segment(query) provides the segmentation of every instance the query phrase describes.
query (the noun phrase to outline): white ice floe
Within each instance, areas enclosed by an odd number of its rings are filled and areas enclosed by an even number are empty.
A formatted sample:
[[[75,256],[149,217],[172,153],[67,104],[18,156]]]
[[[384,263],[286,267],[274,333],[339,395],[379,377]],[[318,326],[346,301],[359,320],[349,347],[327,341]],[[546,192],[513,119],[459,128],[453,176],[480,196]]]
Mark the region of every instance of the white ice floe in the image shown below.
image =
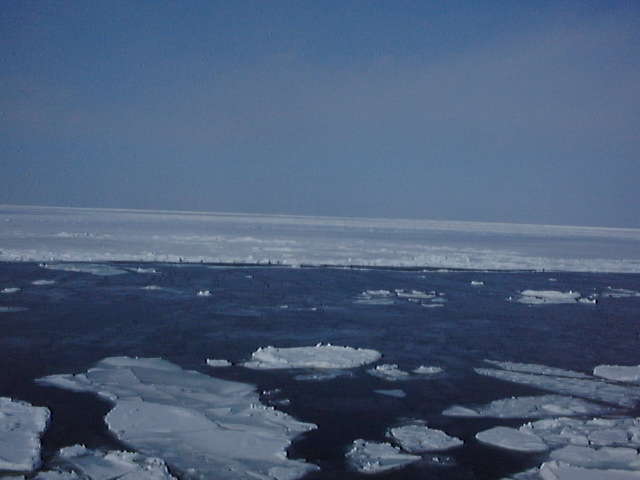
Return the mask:
[[[482,286],[484,285],[484,281],[477,281],[473,280],[469,283],[473,286]]]
[[[437,296],[437,292],[427,292],[419,290],[412,290],[396,289],[395,293],[398,298],[417,299],[432,299]]]
[[[595,367],[593,373],[596,376],[610,380],[621,382],[634,383],[640,383],[640,365],[630,366],[608,365],[600,365]]]
[[[442,304],[444,303],[421,303],[421,306],[427,308],[437,308],[445,306]]]
[[[157,285],[147,285],[141,288],[144,290],[160,290],[163,288]]]
[[[381,389],[379,390],[374,390],[374,393],[397,398],[404,398],[406,397],[406,393],[402,390],[398,389]]]
[[[433,375],[438,374],[443,372],[443,369],[441,367],[433,366],[426,366],[422,365],[413,370],[413,373],[420,375]]]
[[[87,449],[79,444],[61,449],[51,463],[55,465],[56,470],[39,473],[36,478],[47,480],[68,479],[91,480],[108,480],[112,479],[125,480],[176,480],[174,476],[170,474],[164,461],[158,458],[149,457],[136,453],[121,451],[109,451],[105,452]]]
[[[228,367],[232,365],[232,363],[225,359],[208,359],[210,358],[206,359],[206,364],[211,367],[217,368],[222,367]]]
[[[532,373],[536,374],[578,378],[593,378],[588,375],[580,372],[537,364],[498,361],[490,360],[485,360],[485,362],[505,370],[524,373]]]
[[[374,350],[340,346],[318,344],[314,346],[283,348],[270,347],[260,348],[252,354],[251,360],[242,364],[246,367],[256,369],[283,369],[300,368],[323,369],[337,369],[354,368],[377,361],[381,358],[381,354]]]
[[[27,309],[28,308],[16,306],[0,306],[0,313],[12,313],[26,311]]]
[[[40,279],[32,282],[33,285],[40,286],[46,286],[55,284],[57,282],[54,280]]]
[[[288,459],[285,450],[295,436],[312,429],[316,425],[299,422],[290,416],[260,403],[258,395],[252,385],[218,379],[193,371],[187,371],[169,362],[155,358],[111,357],[103,360],[83,374],[69,375],[53,375],[39,379],[38,383],[76,391],[93,392],[113,403],[113,407],[105,419],[109,428],[120,441],[146,456],[162,458],[178,474],[182,472],[192,479],[250,479],[261,478],[294,479],[318,468],[303,461]]]
[[[402,453],[400,449],[388,443],[383,443],[367,441],[362,439],[358,439],[353,442],[352,446],[345,456],[351,466],[360,473],[373,474],[403,467],[409,464],[421,460],[420,456],[413,455]]]
[[[212,295],[211,291],[209,290],[198,290],[197,292],[197,296],[202,297],[208,297]]]
[[[366,370],[368,374],[390,381],[395,381],[408,379],[411,375],[407,372],[399,369],[397,364],[382,364],[377,366],[374,368]]]
[[[145,274],[155,274],[159,272],[154,268],[149,268],[137,267],[132,270],[134,273]]]
[[[394,302],[392,291],[380,289],[382,290],[366,290],[362,292],[358,295],[354,301],[354,303],[360,304],[371,305],[392,305]]]
[[[41,264],[42,267],[47,269],[83,273],[87,273],[99,276],[110,276],[123,274],[127,273],[127,270],[116,267],[112,265],[103,264],[81,263],[68,263],[47,263]]]
[[[548,480],[640,480],[640,472],[636,471],[609,469],[589,469],[578,467],[563,462],[553,461],[543,463],[537,473],[535,479]],[[513,478],[518,479],[522,477],[517,476]]]
[[[294,379],[298,381],[327,381],[335,379],[341,377],[348,377],[353,376],[353,373],[347,370],[333,369],[323,369],[321,370],[313,371],[310,373],[299,374],[294,376]]]
[[[516,418],[543,418],[559,416],[568,416],[609,413],[616,412],[613,408],[571,397],[556,395],[544,395],[540,396],[530,396],[506,398],[493,401],[485,405],[475,406],[453,406],[446,409],[441,413],[446,416],[459,417]]]
[[[615,288],[609,287],[604,291],[602,293],[602,297],[611,298],[623,298],[636,297],[640,297],[640,292],[632,290],[620,288]]]
[[[604,381],[593,377],[585,378],[573,378],[565,376],[559,376],[525,373],[492,369],[475,369],[476,373],[511,382],[528,385],[552,392],[569,395],[626,407],[633,407],[640,402],[640,386],[610,384]]]
[[[10,294],[19,292],[21,289],[18,287],[7,287],[0,290],[1,295],[2,294]]]
[[[464,442],[460,439],[456,437],[450,436],[441,430],[433,429],[421,424],[412,424],[394,428],[391,428],[388,432],[388,436],[398,443],[404,451],[411,453],[442,451],[447,450],[461,446]]]
[[[44,407],[35,407],[25,402],[13,400],[6,397],[0,397],[0,471],[23,472],[29,472],[37,468],[40,464],[40,436],[47,427],[50,416],[49,410]]]
[[[578,303],[578,299],[581,298],[581,294],[578,292],[570,290],[568,292],[564,292],[552,290],[524,290],[519,294],[521,295],[515,299],[519,303],[531,305],[552,304],[569,304]]]
[[[544,452],[548,450],[548,446],[535,434],[508,427],[500,426],[476,433],[476,439],[485,444],[500,448],[522,452],[534,453],[539,452]]]

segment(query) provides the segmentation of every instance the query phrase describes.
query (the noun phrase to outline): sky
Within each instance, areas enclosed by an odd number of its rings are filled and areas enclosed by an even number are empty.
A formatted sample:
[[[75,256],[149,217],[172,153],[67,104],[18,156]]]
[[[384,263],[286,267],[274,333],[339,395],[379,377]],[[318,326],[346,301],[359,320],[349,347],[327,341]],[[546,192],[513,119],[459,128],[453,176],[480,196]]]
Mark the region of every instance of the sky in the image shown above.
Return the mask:
[[[640,1],[551,1],[329,1],[57,1],[3,0],[0,4],[0,203],[41,205],[485,221],[623,227],[640,226]]]

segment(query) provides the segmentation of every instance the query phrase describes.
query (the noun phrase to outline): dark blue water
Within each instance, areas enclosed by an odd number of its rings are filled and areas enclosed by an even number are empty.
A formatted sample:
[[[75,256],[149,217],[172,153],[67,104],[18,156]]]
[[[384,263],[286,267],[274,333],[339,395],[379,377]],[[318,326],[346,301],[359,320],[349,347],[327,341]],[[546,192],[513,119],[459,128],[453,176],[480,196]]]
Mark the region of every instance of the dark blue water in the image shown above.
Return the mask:
[[[419,419],[465,440],[465,446],[438,456],[448,467],[426,461],[377,477],[381,479],[493,479],[537,465],[540,459],[530,455],[514,455],[477,444],[473,439],[476,432],[494,425],[520,425],[522,421],[471,420],[441,417],[440,412],[453,404],[481,403],[514,395],[542,393],[537,390],[475,375],[472,370],[487,359],[536,363],[588,372],[597,364],[640,364],[640,298],[602,299],[598,305],[555,305],[530,307],[505,300],[521,289],[579,290],[584,295],[613,287],[640,290],[640,275],[621,274],[436,272],[302,268],[217,267],[176,265],[143,265],[157,269],[157,274],[130,273],[105,277],[85,273],[45,270],[34,264],[0,263],[0,288],[21,287],[21,292],[0,295],[0,306],[27,307],[25,311],[0,313],[0,396],[9,396],[49,407],[53,414],[51,426],[43,440],[45,458],[63,446],[81,442],[90,447],[124,448],[104,427],[103,418],[110,406],[94,396],[34,385],[33,379],[49,374],[82,372],[104,357],[119,355],[162,357],[188,369],[257,385],[260,391],[281,389],[263,398],[264,403],[289,398],[290,405],[280,408],[301,420],[316,423],[320,428],[299,438],[288,451],[291,457],[305,458],[323,469],[309,478],[365,478],[344,466],[344,452],[354,439],[383,440],[386,429],[406,419]],[[246,360],[259,346],[307,346],[321,342],[380,350],[384,363],[396,363],[406,371],[425,364],[444,367],[444,375],[393,383],[368,375],[365,368],[352,370],[353,375],[322,382],[295,381],[296,371],[255,371],[239,367],[212,369],[205,365],[205,358],[224,358],[236,363]],[[443,308],[428,308],[403,300],[391,305],[365,305],[353,303],[356,296],[365,289],[402,289],[444,291],[447,302]],[[381,396],[373,390],[398,388],[407,392],[405,399]],[[36,286],[30,282],[40,279],[56,280],[54,285]],[[197,290],[212,290],[211,297],[196,297]],[[484,280],[483,287],[471,287],[470,280]],[[147,291],[140,287],[153,284],[164,289]]]

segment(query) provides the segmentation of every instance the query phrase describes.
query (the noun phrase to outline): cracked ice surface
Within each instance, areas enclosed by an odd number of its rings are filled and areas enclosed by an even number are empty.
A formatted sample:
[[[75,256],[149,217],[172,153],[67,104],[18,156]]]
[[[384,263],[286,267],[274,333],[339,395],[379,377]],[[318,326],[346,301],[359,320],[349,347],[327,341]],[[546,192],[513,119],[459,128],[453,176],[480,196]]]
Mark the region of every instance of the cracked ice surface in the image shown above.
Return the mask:
[[[111,401],[114,406],[105,419],[110,430],[123,442],[144,455],[161,458],[188,479],[251,479],[263,477],[289,480],[297,478],[318,467],[299,460],[287,459],[285,450],[295,436],[315,428],[315,424],[301,423],[288,415],[261,404],[254,387],[243,383],[221,380],[193,371],[187,371],[167,361],[156,358],[109,357],[103,360],[83,374],[69,375],[53,375],[39,379],[38,383],[76,391],[93,392]]]
[[[542,418],[560,416],[570,416],[592,414],[599,414],[615,412],[615,409],[594,403],[571,397],[556,395],[542,395],[540,396],[530,396],[506,398],[493,401],[485,405],[475,406],[461,406],[455,405],[444,410],[442,414],[446,416],[457,417],[516,418]]]
[[[252,354],[251,361],[245,362],[242,366],[255,369],[287,369],[300,368],[323,369],[336,369],[353,368],[374,362],[381,358],[381,354],[374,350],[349,347],[317,344],[317,346],[284,348],[268,347],[260,348]]]
[[[351,449],[347,452],[346,457],[351,467],[359,472],[369,474],[373,474],[403,467],[422,458],[419,456],[402,453],[399,448],[395,447],[388,443],[383,443],[367,441],[362,439],[358,439],[353,442]]]
[[[388,435],[392,438],[406,451],[410,453],[415,453],[431,451],[441,451],[451,449],[463,445],[463,441],[456,437],[450,436],[441,430],[433,429],[421,424],[413,424],[390,429]]]
[[[160,458],[146,457],[138,453],[119,451],[111,451],[105,452],[90,450],[80,445],[74,445],[60,450],[54,460],[56,470],[40,472],[35,479],[48,480],[63,480],[67,479],[90,480],[106,480],[110,479],[127,480],[177,480],[168,472],[166,464]]]
[[[6,397],[0,397],[0,471],[28,472],[37,468],[40,463],[40,436],[47,426],[50,416],[49,410],[44,407],[35,407],[25,402],[12,400]]]

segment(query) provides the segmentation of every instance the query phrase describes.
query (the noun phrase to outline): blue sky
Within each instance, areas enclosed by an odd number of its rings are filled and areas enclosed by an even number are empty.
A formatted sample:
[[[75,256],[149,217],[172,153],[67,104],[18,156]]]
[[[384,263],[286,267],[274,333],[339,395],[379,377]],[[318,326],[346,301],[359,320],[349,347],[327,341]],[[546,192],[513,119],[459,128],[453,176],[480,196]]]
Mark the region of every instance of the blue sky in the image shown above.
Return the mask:
[[[0,203],[441,219],[640,227],[640,6],[639,2],[341,1],[194,1],[68,2],[5,0],[0,8]]]

